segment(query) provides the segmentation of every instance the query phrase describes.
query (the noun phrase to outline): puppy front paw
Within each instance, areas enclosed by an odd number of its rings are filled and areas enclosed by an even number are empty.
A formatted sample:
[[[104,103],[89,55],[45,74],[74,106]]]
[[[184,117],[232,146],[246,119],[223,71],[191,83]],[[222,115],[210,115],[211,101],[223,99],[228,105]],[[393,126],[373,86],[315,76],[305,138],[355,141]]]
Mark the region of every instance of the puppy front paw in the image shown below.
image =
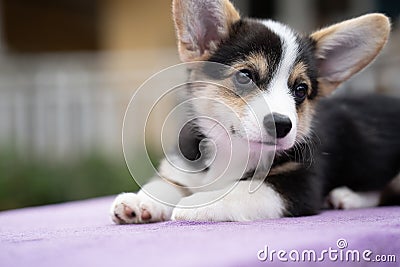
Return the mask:
[[[221,221],[219,220],[218,220],[218,216],[213,215],[213,214],[212,210],[206,207],[201,207],[199,208],[175,208],[172,213],[171,220],[178,221]]]
[[[112,204],[110,211],[111,219],[117,224],[132,224],[143,223],[156,222],[161,221],[168,220],[171,214],[172,208],[160,203],[158,203],[146,195],[145,194],[125,193],[120,193],[116,198]]]
[[[198,195],[202,193],[198,193],[189,197],[184,198],[179,202],[178,206],[174,209],[172,213],[171,220],[178,221],[231,221],[232,219],[229,215],[229,210],[224,210],[223,203],[221,200],[208,204],[204,206],[195,206],[191,204],[195,202],[198,203]]]
[[[361,208],[365,207],[365,201],[363,197],[357,193],[353,191],[347,187],[340,187],[334,189],[329,193],[328,197],[328,201],[331,206],[335,209],[344,209],[342,210]]]

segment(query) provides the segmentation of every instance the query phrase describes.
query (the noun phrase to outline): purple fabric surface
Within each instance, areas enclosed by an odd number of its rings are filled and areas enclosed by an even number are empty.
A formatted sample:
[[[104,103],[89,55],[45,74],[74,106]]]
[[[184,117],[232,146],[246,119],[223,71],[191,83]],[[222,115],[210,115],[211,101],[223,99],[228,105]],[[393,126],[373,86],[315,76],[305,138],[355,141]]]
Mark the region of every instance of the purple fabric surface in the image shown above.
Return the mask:
[[[108,209],[113,198],[100,198],[91,200],[2,212],[0,214],[0,267],[19,266],[282,266],[292,265],[300,266],[400,266],[400,207],[389,207],[348,211],[328,211],[316,216],[296,218],[287,218],[244,223],[214,223],[170,222],[142,225],[113,225],[108,217]],[[261,262],[257,258],[257,252],[267,246],[271,249],[297,250],[311,249],[321,251],[330,247],[338,250],[336,242],[340,238],[345,238],[349,246],[345,249],[371,250],[374,254],[396,254],[397,263],[333,262],[327,259],[321,263],[305,262],[283,263],[278,260]]]

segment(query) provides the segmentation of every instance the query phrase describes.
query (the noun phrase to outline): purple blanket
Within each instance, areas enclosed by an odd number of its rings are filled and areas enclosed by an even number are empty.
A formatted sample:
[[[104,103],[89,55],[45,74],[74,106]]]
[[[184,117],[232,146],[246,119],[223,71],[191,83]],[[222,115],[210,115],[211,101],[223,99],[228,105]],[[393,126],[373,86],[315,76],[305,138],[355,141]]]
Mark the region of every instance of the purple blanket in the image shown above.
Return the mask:
[[[170,222],[142,225],[115,225],[110,222],[107,211],[113,198],[102,198],[91,200],[2,212],[0,214],[0,267],[23,266],[176,266],[283,266],[291,265],[306,266],[400,266],[400,207],[389,207],[348,211],[328,211],[316,216],[296,218],[287,218],[244,223],[212,223]]]

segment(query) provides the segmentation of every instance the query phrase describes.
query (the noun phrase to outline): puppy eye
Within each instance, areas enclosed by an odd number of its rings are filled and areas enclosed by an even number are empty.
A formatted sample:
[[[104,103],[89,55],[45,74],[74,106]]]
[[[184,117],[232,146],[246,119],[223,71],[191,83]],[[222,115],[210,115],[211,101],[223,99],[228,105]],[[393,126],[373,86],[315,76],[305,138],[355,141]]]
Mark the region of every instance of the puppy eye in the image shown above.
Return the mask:
[[[304,83],[301,83],[295,87],[294,91],[294,95],[296,99],[297,102],[301,102],[306,98],[308,89],[308,85]]]
[[[237,72],[236,71],[235,78],[236,82],[241,85],[246,85],[252,83],[253,79],[253,76],[251,71],[247,69],[243,69]]]

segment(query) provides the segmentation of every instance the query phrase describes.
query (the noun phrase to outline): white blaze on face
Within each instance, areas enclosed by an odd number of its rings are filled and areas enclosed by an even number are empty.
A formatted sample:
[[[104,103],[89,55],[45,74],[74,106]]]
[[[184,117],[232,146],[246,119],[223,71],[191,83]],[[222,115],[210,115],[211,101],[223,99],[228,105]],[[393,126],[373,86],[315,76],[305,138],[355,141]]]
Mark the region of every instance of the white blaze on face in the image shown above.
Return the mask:
[[[293,96],[288,86],[288,81],[298,53],[299,47],[294,34],[291,29],[277,22],[267,20],[261,22],[281,38],[282,52],[281,60],[273,77],[266,91],[256,97],[250,103],[246,117],[244,120],[244,127],[247,131],[247,138],[251,140],[257,140],[265,142],[273,141],[266,132],[263,126],[263,118],[270,113],[277,113],[289,117],[292,124],[292,128],[288,135],[281,139],[277,140],[277,150],[284,150],[294,146],[295,139],[297,132],[297,122],[298,118],[296,110],[296,104]],[[269,107],[265,107],[267,103]]]

